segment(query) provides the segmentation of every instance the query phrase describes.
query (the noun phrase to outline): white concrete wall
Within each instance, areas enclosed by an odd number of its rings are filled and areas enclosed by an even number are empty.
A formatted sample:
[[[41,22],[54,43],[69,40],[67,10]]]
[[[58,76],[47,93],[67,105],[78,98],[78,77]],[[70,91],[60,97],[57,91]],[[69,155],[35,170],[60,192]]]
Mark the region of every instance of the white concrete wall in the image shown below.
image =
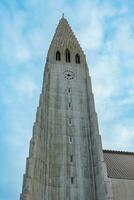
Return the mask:
[[[111,179],[112,183],[113,196],[113,200],[134,200],[134,180],[122,179]]]

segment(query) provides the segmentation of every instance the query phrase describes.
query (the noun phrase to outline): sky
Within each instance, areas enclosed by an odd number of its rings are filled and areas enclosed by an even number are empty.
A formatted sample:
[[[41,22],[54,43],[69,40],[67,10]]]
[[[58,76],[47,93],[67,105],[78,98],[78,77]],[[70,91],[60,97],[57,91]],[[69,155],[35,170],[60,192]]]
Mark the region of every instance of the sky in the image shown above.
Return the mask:
[[[46,57],[48,49],[58,23],[63,13],[71,26],[86,55],[89,67],[89,71],[92,79],[92,84],[95,100],[96,110],[98,114],[99,127],[102,140],[103,148],[107,149],[129,151],[134,151],[134,0],[128,0],[60,0],[56,1],[52,0],[0,0],[0,80],[1,84],[0,91],[0,167],[0,200],[18,200],[22,185],[22,179],[25,168],[26,157],[28,156],[29,142],[32,135],[32,129],[38,104],[41,88]]]

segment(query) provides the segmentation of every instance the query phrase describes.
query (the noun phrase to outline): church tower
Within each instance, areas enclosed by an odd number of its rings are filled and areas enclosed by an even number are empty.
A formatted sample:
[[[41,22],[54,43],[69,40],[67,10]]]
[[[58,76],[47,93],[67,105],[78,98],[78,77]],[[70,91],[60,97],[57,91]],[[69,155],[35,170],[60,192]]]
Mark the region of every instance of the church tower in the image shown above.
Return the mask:
[[[104,161],[101,140],[98,128],[97,115],[95,111],[94,100],[91,85],[91,81],[85,56],[83,51],[66,19],[62,17],[59,23],[49,49],[46,62],[42,90],[40,97],[39,105],[37,109],[36,120],[33,127],[33,135],[30,142],[29,156],[26,163],[26,169],[23,180],[23,186],[20,200],[108,200],[112,199],[111,187],[110,180],[107,176],[106,166]]]

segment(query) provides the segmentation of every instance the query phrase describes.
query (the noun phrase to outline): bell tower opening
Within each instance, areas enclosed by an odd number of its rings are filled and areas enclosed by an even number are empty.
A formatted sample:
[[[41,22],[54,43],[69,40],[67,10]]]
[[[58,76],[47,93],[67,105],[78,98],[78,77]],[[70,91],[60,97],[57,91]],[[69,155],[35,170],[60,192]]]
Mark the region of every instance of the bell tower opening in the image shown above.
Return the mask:
[[[61,60],[61,56],[59,51],[57,51],[56,54],[56,61],[60,61]]]
[[[76,64],[80,64],[80,58],[79,54],[76,54],[75,59]]]
[[[70,62],[71,58],[70,60],[70,52],[67,48],[65,53],[66,55],[66,62]]]

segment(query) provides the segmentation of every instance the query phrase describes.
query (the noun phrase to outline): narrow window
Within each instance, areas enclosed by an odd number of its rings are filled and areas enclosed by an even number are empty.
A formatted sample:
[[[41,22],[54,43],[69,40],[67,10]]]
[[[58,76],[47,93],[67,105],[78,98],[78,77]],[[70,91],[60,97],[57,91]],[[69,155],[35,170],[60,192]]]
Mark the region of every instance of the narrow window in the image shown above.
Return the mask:
[[[68,49],[66,49],[66,62],[70,62],[70,53]]]
[[[72,143],[73,139],[70,135],[69,140],[69,142]]]
[[[71,103],[70,102],[68,103],[69,109],[71,107]]]
[[[70,93],[71,92],[71,88],[68,88],[68,92]]]
[[[76,64],[80,64],[80,58],[79,54],[76,54],[75,59]]]
[[[73,124],[72,123],[72,119],[70,117],[68,120],[69,125]]]
[[[71,155],[70,158],[70,162],[73,162],[73,155]]]
[[[60,52],[58,50],[56,53],[56,60],[59,61],[61,60]]]
[[[72,176],[71,178],[71,184],[75,183],[74,182],[74,178]]]

